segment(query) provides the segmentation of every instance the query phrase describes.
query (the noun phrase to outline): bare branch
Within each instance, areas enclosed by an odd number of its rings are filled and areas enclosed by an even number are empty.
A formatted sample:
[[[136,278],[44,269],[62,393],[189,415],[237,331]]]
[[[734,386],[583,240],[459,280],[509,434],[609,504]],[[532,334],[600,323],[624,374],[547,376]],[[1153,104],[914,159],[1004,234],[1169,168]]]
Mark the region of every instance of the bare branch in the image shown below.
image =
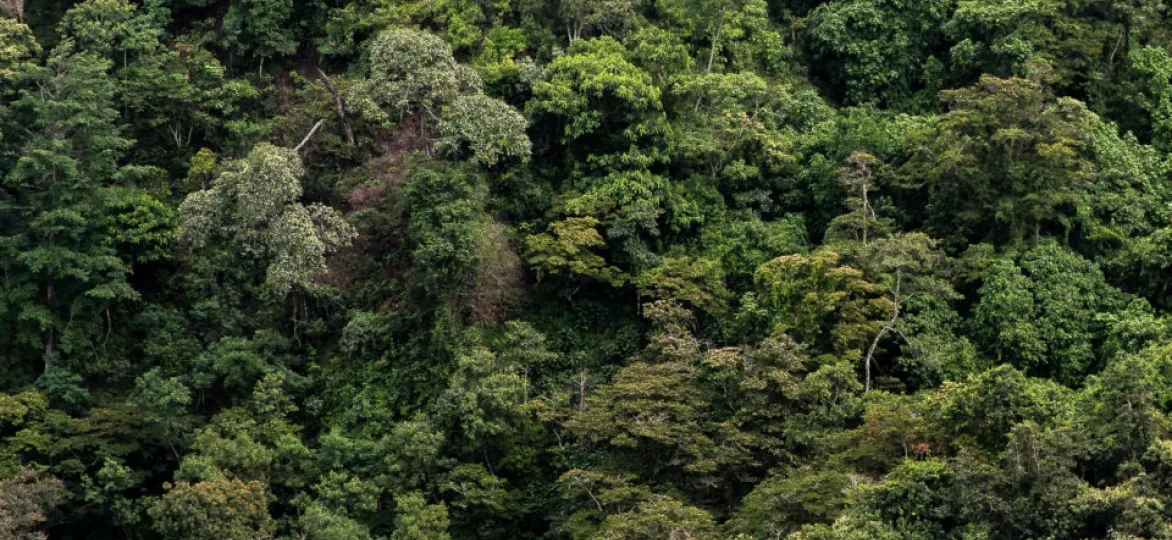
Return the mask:
[[[331,93],[334,98],[335,102],[336,113],[342,125],[347,138],[348,143],[352,146],[356,144],[353,132],[344,112],[344,101],[340,94],[327,75],[320,67],[315,67],[316,70],[327,89]]]
[[[296,152],[300,152],[302,149],[311,139],[321,127],[324,124],[325,120],[323,119],[317,122],[301,142],[295,149]]]
[[[883,337],[888,333],[895,333],[902,337],[907,342],[907,337],[901,331],[896,328],[896,324],[901,314],[901,302],[900,291],[902,279],[902,271],[896,270],[896,281],[892,296],[893,304],[891,320],[875,336],[868,350],[865,360],[865,391],[870,391],[872,386],[871,368],[874,361],[874,355],[878,345]]]

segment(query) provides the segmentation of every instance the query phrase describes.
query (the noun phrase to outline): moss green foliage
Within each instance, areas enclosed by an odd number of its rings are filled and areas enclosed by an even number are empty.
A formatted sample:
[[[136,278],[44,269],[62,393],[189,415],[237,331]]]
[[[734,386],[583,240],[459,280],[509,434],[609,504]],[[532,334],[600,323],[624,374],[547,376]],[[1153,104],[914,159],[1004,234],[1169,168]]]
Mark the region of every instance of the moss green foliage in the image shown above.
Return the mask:
[[[1172,132],[1172,23],[1166,3],[1152,0],[0,0],[0,538],[428,540],[944,540],[1172,538]]]

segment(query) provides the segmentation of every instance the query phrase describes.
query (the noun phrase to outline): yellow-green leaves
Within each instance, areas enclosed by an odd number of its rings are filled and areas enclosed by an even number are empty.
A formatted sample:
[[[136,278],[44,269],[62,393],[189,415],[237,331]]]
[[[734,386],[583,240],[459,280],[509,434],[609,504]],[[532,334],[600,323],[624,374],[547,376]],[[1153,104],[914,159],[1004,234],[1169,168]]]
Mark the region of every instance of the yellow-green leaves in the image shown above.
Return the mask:
[[[597,230],[598,220],[592,217],[571,217],[550,224],[546,233],[528,236],[526,256],[529,263],[538,269],[540,275],[545,272],[550,275],[594,279],[609,283],[613,286],[618,286],[626,281],[626,276],[618,269],[609,265],[603,257],[591,250],[605,245],[605,241]]]

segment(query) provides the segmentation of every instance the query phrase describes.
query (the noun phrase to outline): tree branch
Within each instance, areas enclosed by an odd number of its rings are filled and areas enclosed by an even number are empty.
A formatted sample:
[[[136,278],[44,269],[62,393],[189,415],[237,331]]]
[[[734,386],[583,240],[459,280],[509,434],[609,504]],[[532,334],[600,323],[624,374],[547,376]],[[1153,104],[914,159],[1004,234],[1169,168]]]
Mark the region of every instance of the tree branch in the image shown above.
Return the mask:
[[[342,125],[347,138],[348,143],[352,146],[356,144],[353,132],[344,112],[344,101],[340,94],[327,75],[320,67],[315,67],[316,70],[327,89],[332,95],[335,101],[336,113]]]
[[[899,331],[895,326],[901,313],[900,292],[902,277],[902,271],[896,270],[896,281],[893,293],[893,305],[892,316],[888,324],[881,329],[874,338],[868,350],[865,360],[865,391],[870,391],[872,386],[871,368],[874,361],[874,355],[878,345],[883,337],[889,332],[897,333],[906,339],[902,331]]]
[[[301,142],[295,149],[296,152],[300,152],[302,149],[311,139],[321,127],[324,124],[325,120],[323,119],[317,122]]]

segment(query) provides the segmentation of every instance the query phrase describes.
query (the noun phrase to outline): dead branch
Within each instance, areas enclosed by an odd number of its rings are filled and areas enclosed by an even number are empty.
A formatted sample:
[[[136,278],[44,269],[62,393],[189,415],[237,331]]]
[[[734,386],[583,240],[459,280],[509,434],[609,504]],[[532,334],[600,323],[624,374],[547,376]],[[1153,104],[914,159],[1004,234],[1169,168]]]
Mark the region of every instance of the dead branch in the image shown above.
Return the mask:
[[[302,149],[311,139],[321,127],[325,122],[324,118],[317,122],[301,142],[295,149],[296,152],[300,152]]]
[[[340,94],[327,75],[320,67],[315,67],[316,70],[327,89],[334,97],[337,116],[342,125],[347,138],[348,143],[352,146],[356,144],[353,132],[344,112],[345,107],[344,101]]]

